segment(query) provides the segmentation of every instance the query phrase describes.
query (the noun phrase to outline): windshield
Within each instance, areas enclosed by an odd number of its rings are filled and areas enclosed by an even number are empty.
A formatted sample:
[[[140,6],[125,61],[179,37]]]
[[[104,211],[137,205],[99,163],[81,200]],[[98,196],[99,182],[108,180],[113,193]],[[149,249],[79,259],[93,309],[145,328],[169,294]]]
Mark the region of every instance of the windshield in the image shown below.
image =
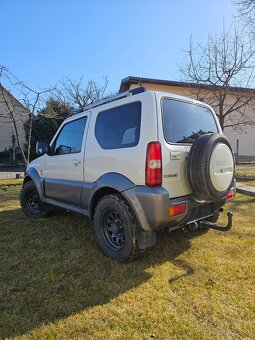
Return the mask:
[[[163,125],[164,135],[167,142],[172,143],[192,143],[202,135],[210,133],[215,133],[219,132],[214,118],[212,112],[206,107],[182,101],[164,98],[162,102],[163,121]]]

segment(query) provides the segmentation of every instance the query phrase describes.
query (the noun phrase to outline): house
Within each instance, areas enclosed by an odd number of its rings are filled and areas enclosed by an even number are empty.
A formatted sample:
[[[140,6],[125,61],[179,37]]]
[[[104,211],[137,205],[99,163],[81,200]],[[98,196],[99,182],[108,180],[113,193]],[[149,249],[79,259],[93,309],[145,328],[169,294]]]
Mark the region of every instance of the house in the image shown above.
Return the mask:
[[[29,112],[13,95],[0,84],[0,152],[14,150],[18,147],[17,134],[19,137],[20,142],[22,149],[26,142],[26,134],[24,125],[29,118]],[[15,152],[14,155],[15,158]]]
[[[175,81],[164,80],[136,77],[129,76],[121,81],[120,90],[118,91],[122,92],[141,86],[145,87],[149,90],[154,90],[173,93],[176,94],[190,97],[207,103],[213,107],[217,114],[216,98],[221,89],[220,87],[216,87],[212,85],[203,85],[199,84]],[[255,124],[239,124],[239,113],[234,111],[231,115],[232,121],[225,124],[224,134],[227,136],[231,143],[233,152],[238,155],[238,160],[255,160]],[[226,94],[226,104],[230,109],[236,101],[248,100],[246,101],[250,104],[242,107],[247,118],[247,121],[255,122],[255,89],[236,87],[228,87]]]

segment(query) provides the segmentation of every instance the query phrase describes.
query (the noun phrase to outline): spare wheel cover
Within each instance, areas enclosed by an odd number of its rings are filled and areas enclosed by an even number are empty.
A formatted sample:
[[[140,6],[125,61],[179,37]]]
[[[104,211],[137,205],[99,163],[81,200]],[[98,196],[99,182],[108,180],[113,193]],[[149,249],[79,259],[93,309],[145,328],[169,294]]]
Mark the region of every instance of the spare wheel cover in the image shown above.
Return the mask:
[[[210,179],[213,186],[217,191],[222,192],[229,188],[232,182],[233,178],[233,174],[234,164],[233,157],[232,153],[230,149],[226,144],[222,143],[217,143],[212,152],[209,165]]]
[[[187,177],[189,185],[196,199],[201,201],[218,201],[223,199],[229,191],[232,185],[234,178],[234,159],[230,144],[227,138],[223,134],[215,133],[217,134],[210,133],[212,134],[206,134],[202,136],[194,142],[190,150],[187,162]]]

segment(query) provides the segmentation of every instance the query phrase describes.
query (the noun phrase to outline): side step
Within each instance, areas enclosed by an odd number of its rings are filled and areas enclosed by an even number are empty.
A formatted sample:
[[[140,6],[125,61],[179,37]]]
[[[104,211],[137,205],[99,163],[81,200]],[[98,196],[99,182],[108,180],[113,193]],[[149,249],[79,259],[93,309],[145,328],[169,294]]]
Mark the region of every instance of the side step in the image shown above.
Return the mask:
[[[227,214],[228,218],[228,223],[226,227],[220,226],[210,222],[206,221],[202,221],[198,222],[198,223],[200,227],[204,227],[216,230],[225,232],[230,230],[232,226],[232,220],[233,214],[232,212],[228,212]]]

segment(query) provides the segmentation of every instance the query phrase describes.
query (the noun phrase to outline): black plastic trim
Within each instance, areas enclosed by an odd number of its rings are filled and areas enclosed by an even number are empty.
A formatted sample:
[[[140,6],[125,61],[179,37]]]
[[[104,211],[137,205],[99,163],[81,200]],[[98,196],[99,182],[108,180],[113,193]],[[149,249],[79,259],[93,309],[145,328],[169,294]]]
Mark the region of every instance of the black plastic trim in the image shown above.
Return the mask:
[[[139,87],[129,90],[129,92],[133,95],[139,94],[145,92],[146,92],[146,88],[142,86],[140,87]]]

